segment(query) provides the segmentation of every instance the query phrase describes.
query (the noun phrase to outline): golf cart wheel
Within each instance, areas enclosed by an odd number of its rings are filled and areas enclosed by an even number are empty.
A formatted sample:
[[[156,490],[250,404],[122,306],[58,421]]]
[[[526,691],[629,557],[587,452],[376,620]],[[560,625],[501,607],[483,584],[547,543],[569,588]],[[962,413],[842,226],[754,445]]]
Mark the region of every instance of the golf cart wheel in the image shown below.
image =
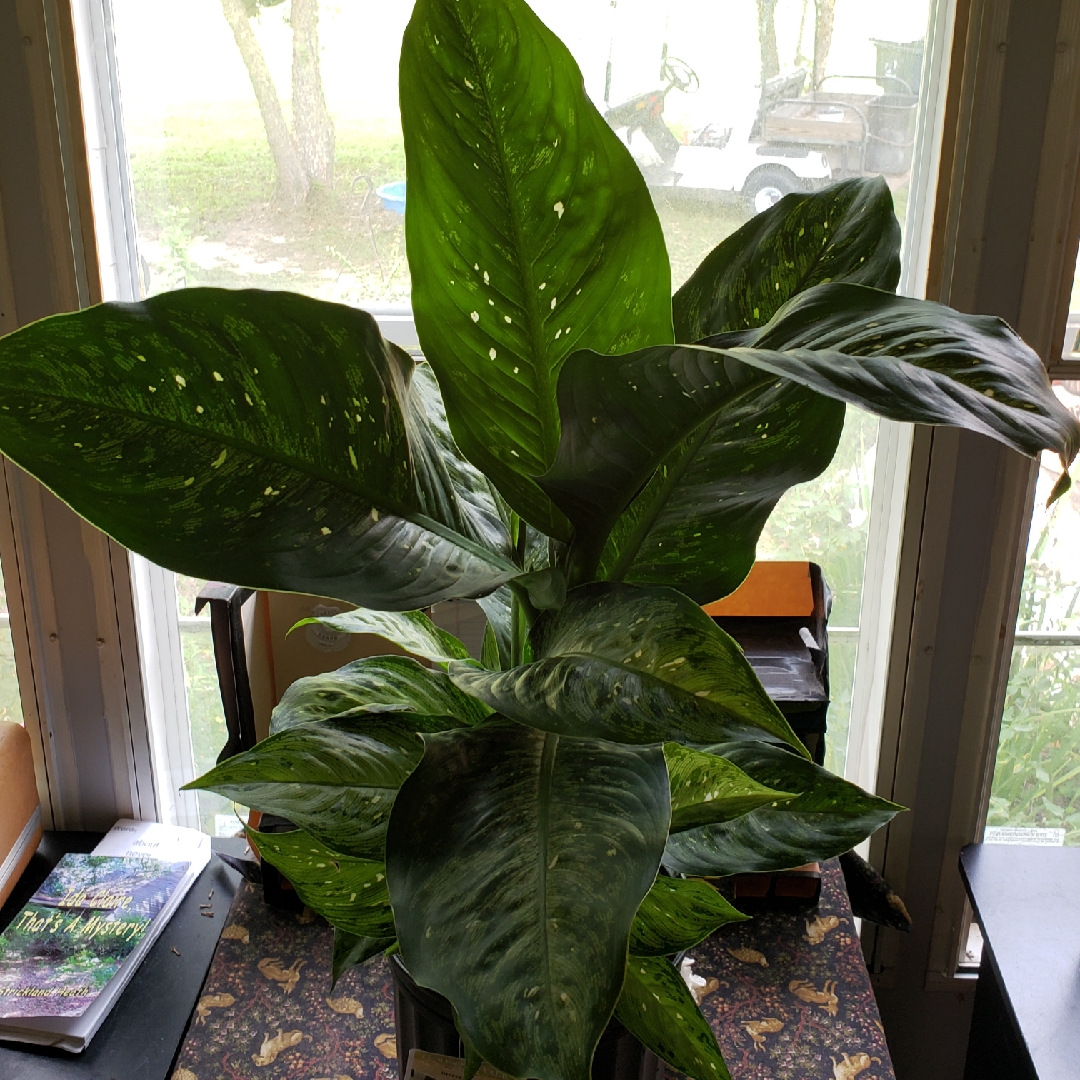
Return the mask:
[[[793,172],[780,166],[767,166],[757,170],[747,179],[742,192],[756,214],[768,209],[776,203],[784,196],[790,193],[802,190],[802,185]]]

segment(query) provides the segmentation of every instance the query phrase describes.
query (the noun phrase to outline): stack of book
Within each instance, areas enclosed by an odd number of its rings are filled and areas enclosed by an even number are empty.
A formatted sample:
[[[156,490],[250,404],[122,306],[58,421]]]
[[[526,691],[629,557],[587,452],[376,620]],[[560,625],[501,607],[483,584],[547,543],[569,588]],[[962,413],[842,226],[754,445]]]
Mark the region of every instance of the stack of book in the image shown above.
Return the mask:
[[[0,937],[0,1038],[79,1051],[87,1045],[210,857],[210,838],[194,830],[152,823],[125,820],[117,823],[91,854],[66,854]]]

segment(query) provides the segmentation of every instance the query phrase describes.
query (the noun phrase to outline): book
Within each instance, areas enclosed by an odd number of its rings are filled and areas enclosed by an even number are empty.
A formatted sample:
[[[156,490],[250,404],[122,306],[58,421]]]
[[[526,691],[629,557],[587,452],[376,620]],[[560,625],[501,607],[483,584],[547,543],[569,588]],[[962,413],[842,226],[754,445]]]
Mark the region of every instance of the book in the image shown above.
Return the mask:
[[[210,839],[196,830],[128,820],[118,822],[91,854],[66,854],[0,936],[0,1038],[79,1051],[85,1048],[210,857]]]

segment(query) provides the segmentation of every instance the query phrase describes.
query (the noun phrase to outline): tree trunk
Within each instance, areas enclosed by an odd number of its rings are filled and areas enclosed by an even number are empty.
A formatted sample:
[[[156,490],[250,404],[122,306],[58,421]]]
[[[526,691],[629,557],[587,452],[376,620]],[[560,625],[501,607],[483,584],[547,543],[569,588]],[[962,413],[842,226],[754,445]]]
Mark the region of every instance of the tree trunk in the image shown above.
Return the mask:
[[[775,25],[775,11],[777,0],[757,0],[758,26],[761,67],[761,80],[762,84],[779,74],[780,70]]]
[[[318,0],[292,0],[290,17],[293,40],[292,79],[292,98],[294,130],[301,163],[309,179],[326,187],[332,186],[335,142],[334,128],[326,104],[321,77],[318,37]]]
[[[293,208],[302,204],[307,196],[309,184],[293,139],[288,129],[270,72],[245,10],[243,0],[221,0],[222,8],[231,29],[244,62],[258,103],[275,168],[275,200]]]
[[[815,0],[816,13],[815,22],[813,84],[815,90],[825,76],[827,63],[833,32],[835,5],[835,0]]]

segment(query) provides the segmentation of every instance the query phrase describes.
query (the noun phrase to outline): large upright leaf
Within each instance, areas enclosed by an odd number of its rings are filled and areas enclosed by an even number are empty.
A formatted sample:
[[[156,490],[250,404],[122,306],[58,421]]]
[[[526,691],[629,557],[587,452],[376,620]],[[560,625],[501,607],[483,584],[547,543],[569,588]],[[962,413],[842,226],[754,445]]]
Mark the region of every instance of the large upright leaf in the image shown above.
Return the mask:
[[[280,291],[193,289],[154,297],[138,304],[107,304],[39,321],[0,340],[0,448],[81,513],[127,546],[179,572],[257,587],[330,595],[375,608],[415,608],[449,597],[486,593],[513,575],[505,533],[480,474],[463,463],[436,467],[435,454],[448,452],[437,418],[426,428],[415,397],[414,361],[381,338],[373,318],[354,309]]]
[[[249,841],[258,848],[261,857],[279,870],[288,880],[303,903],[325,917],[333,926],[357,938],[374,939],[366,948],[371,949],[375,943],[392,943],[394,936],[394,920],[386,886],[386,868],[380,861],[351,857],[330,849],[302,830],[279,833],[261,833],[244,826]]]
[[[665,849],[664,864],[671,872],[702,876],[724,876],[745,872],[775,871],[830,858],[850,849],[888,821],[903,807],[868,793],[806,759],[769,744],[731,743],[713,748],[763,785],[798,794],[798,798],[757,809],[730,821],[672,834]]]
[[[337,717],[370,714],[408,714],[410,727],[417,731],[436,731],[463,725],[474,726],[490,713],[489,708],[456,688],[442,671],[424,667],[412,658],[397,656],[364,657],[331,672],[296,680],[286,691],[271,716],[271,734],[299,725]]]
[[[676,341],[689,343],[720,333],[763,326],[787,300],[806,288],[828,281],[846,281],[892,292],[899,281],[901,235],[890,191],[883,177],[848,179],[811,194],[791,194],[753,218],[714,249],[676,293],[673,300]]]
[[[209,790],[256,809],[287,818],[336,851],[353,856],[381,857],[390,811],[399,788],[423,756],[423,742],[405,719],[364,717],[295,726],[268,737],[249,751],[230,757],[184,789]]]
[[[761,685],[738,645],[687,597],[670,589],[596,583],[571,591],[560,611],[545,613],[533,627],[531,642],[538,660],[506,672],[494,672],[455,662],[448,671],[455,685],[502,714],[542,731],[640,745],[670,741],[709,742],[721,740],[770,738],[806,752]],[[701,736],[709,732],[724,732],[715,739]]]
[[[544,734],[507,721],[492,721],[476,729],[427,737],[425,759],[402,788],[388,831],[387,870],[402,956],[414,980],[449,997],[462,1028],[483,1058],[511,1075],[550,1080],[589,1080],[592,1052],[612,1012],[623,981],[630,927],[640,902],[652,885],[668,827],[668,787],[662,752]]]
[[[616,1009],[616,1017],[640,1042],[681,1073],[695,1080],[731,1080],[712,1029],[702,1015],[683,979],[672,963],[666,957],[634,956],[627,963],[626,978]]]
[[[1039,359],[1000,319],[960,314],[940,305],[897,297],[856,284],[820,284],[795,296],[763,329],[719,336],[700,346],[655,347],[612,359],[580,352],[565,364],[558,389],[563,431],[557,462],[539,481],[576,527],[572,568],[575,580],[587,580],[604,559],[612,577],[654,574],[664,582],[685,571],[682,587],[702,603],[714,599],[722,577],[708,574],[709,557],[722,561],[731,543],[748,550],[760,529],[763,514],[799,467],[791,461],[786,424],[796,424],[795,438],[806,445],[805,410],[812,408],[828,460],[836,441],[840,402],[848,402],[893,419],[950,425],[980,431],[1028,455],[1049,447],[1070,462],[1080,446],[1080,425],[1054,397]],[[654,517],[663,511],[662,494],[679,483],[682,469],[691,467],[695,441],[714,445],[728,436],[728,418],[753,425],[762,444],[769,445],[770,430],[737,411],[743,403],[756,403],[778,375],[834,400],[831,410],[800,394],[792,394],[788,421],[779,418],[778,455],[773,468],[766,449],[729,488],[714,483],[712,494],[730,497],[710,512],[706,497],[701,499],[700,547],[679,546],[679,562],[658,560],[636,521],[622,532],[619,519],[642,490]],[[729,437],[736,447],[745,434],[732,426]],[[623,547],[617,552],[604,548],[610,537]],[[626,547],[631,536],[643,542]]]
[[[408,178],[407,242],[417,328],[423,350],[439,378],[455,438],[467,457],[481,467],[520,514],[550,535],[569,538],[568,524],[530,478],[550,465],[560,439],[555,389],[560,366],[572,350],[585,348],[614,353],[672,340],[669,264],[660,226],[640,170],[584,93],[581,73],[567,49],[521,0],[418,0],[403,40],[400,92]]]

